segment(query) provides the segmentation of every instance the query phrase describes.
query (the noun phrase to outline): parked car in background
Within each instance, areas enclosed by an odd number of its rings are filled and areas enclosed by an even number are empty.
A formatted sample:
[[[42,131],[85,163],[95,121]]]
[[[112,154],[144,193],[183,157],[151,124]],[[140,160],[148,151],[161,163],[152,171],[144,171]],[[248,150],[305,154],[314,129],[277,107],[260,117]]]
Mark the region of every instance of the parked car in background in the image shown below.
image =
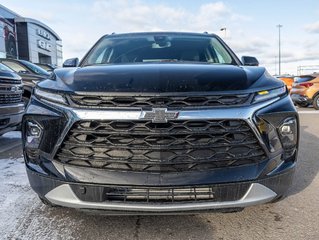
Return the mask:
[[[22,118],[24,111],[24,105],[22,101],[22,97],[23,87],[21,77],[13,71],[4,65],[0,63],[0,135],[12,130],[16,130],[20,126]]]
[[[263,67],[259,67],[256,58],[245,56],[241,61],[217,35],[212,34],[151,32],[107,35],[101,38],[79,64],[76,58],[68,60],[64,65],[70,68],[55,69],[50,78],[37,84],[23,119],[22,127],[24,156],[30,185],[45,204],[85,209],[96,209],[118,214],[156,214],[189,213],[229,208],[236,210],[252,205],[280,200],[291,184],[297,158],[299,125],[298,116],[284,83],[271,76]]]
[[[52,66],[54,65],[48,64],[35,63],[35,64],[45,70],[50,73],[54,71],[53,70],[57,67]]]
[[[0,62],[16,72],[22,78],[24,91],[23,94],[23,100],[25,103],[25,105],[27,105],[29,101],[32,91],[36,83],[49,77],[50,75],[51,74],[42,68],[28,61],[23,60],[11,59],[0,59]]]
[[[275,77],[283,81],[287,87],[288,89],[288,91],[290,91],[294,82],[294,76],[285,75],[283,76],[277,76]]]
[[[295,78],[295,81],[290,92],[293,102],[298,106],[303,107],[307,107],[312,104],[315,109],[319,111],[319,74],[315,73],[313,74],[300,76]]]

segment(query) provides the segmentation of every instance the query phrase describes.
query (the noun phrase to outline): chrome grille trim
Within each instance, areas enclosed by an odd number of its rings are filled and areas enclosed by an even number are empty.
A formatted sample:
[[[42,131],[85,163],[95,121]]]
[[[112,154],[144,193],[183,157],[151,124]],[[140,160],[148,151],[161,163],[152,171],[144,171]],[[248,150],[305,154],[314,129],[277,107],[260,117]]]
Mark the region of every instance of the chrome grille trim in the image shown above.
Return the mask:
[[[98,95],[82,95],[80,94],[68,95],[69,100],[73,106],[97,107],[98,108],[159,108],[164,107],[170,109],[183,109],[187,108],[212,107],[220,107],[239,106],[246,105],[250,103],[252,94],[231,94],[209,95],[192,95],[191,93],[186,96],[143,96],[120,96]]]

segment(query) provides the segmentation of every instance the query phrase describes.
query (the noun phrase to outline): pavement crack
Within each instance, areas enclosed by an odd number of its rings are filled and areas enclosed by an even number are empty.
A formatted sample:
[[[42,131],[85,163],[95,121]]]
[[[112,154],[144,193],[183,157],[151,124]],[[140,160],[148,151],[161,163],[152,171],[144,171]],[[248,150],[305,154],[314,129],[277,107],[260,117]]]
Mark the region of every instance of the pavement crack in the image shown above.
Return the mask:
[[[137,219],[135,225],[134,238],[135,240],[139,240],[139,236],[141,224],[141,217],[139,216],[137,216]]]

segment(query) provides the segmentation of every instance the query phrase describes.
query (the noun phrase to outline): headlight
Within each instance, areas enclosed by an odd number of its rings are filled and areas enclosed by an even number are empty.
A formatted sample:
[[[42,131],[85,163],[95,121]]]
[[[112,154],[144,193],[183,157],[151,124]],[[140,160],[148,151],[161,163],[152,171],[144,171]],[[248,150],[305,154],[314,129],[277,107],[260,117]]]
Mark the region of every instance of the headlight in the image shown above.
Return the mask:
[[[271,99],[285,95],[287,92],[286,86],[284,86],[282,87],[270,90],[260,91],[256,93],[254,99],[253,98],[253,103],[255,103],[268,100]]]
[[[44,99],[49,101],[58,103],[67,104],[67,102],[65,98],[63,96],[56,93],[54,93],[46,91],[41,90],[37,88],[36,88],[34,92],[35,96],[41,99]]]

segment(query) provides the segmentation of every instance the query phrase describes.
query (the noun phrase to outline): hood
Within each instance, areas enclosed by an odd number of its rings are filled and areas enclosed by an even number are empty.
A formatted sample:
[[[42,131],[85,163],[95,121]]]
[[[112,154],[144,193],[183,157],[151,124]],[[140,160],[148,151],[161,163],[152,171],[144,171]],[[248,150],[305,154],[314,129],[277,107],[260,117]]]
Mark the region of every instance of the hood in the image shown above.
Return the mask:
[[[266,74],[265,69],[261,67],[246,67],[229,65],[196,64],[164,63],[157,64],[104,65],[96,66],[89,66],[78,68],[61,69],[55,70],[55,81],[50,80],[44,81],[38,85],[42,88],[48,88],[59,91],[84,92],[93,92],[97,93],[106,92],[114,93],[118,92],[135,93],[153,93],[186,92],[220,92],[231,91],[250,92],[256,89],[274,88],[282,85],[281,81],[277,80]]]
[[[0,71],[0,80],[1,78],[8,79],[21,80],[21,77],[17,74],[15,72],[5,71]]]

